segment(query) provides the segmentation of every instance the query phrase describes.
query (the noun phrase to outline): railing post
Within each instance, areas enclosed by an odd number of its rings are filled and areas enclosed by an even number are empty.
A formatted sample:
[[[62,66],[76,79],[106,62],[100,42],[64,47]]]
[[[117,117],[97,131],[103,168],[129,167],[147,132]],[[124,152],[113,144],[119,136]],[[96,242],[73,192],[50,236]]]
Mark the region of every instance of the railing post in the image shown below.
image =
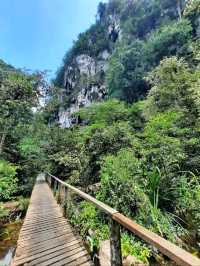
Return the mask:
[[[52,180],[51,176],[48,175],[49,183],[50,189],[52,186]]]
[[[60,205],[61,201],[61,186],[62,186],[58,181],[58,190],[57,201]]]
[[[71,195],[70,190],[68,187],[66,190],[66,195],[65,199],[66,203],[66,215],[70,207],[71,199]]]
[[[54,180],[50,175],[50,178],[51,182],[50,180],[50,186],[53,191],[54,181]]]
[[[60,196],[61,200],[61,207],[63,212],[63,216],[65,216],[65,191],[66,189],[64,188],[66,187],[61,184],[61,198]]]
[[[67,189],[68,188],[64,187],[64,193],[63,206],[63,214],[65,218],[67,214]]]
[[[57,180],[54,180],[54,196],[56,196],[57,186]]]
[[[120,227],[119,223],[118,223],[111,218],[110,223],[110,243],[111,261],[111,266],[122,266],[122,262],[121,247],[120,229]]]

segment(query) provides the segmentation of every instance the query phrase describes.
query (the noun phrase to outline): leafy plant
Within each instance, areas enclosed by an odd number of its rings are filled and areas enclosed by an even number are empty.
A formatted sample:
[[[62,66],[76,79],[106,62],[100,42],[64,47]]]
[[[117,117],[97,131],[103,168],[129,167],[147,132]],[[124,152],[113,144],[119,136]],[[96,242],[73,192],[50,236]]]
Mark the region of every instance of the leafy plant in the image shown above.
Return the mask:
[[[17,182],[16,173],[17,167],[11,164],[6,161],[2,160],[0,160],[0,200],[3,201],[11,199],[12,195],[13,196],[17,189]]]
[[[146,263],[148,263],[148,259],[150,258],[151,252],[149,248],[145,245],[132,236],[127,233],[123,233],[121,237],[121,244],[122,252],[122,256],[126,257],[129,255],[131,255]]]

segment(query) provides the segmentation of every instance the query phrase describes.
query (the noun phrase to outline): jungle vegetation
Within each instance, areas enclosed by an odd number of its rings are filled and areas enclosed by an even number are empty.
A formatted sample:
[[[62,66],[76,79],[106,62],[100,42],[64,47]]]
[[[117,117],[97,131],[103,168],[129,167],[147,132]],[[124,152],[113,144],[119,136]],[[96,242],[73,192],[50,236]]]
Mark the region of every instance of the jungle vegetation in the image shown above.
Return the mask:
[[[64,58],[64,63],[69,63],[75,55],[83,52],[95,56],[106,47],[111,51],[108,68],[105,78],[108,94],[106,101],[80,109],[75,115],[83,122],[68,129],[60,128],[53,116],[59,105],[58,96],[59,87],[62,83],[64,65],[59,70],[50,91],[48,104],[43,108],[33,111],[38,106],[39,88],[44,85],[43,79],[39,73],[30,74],[14,68],[1,61],[0,68],[0,201],[4,202],[22,195],[29,195],[37,173],[43,171],[48,171],[66,181],[81,188],[97,198],[128,216],[152,231],[198,255],[200,236],[200,47],[198,18],[200,17],[200,0],[179,1],[159,0],[133,1],[134,9],[130,6],[125,8],[124,1],[110,0],[108,4],[99,4],[97,23],[79,36],[78,40]],[[109,232],[106,217],[88,203],[73,198],[69,212],[71,222],[79,227],[81,234],[90,241],[92,247],[98,246],[101,240],[108,239]],[[132,254],[146,263],[155,251],[140,240],[124,231],[122,237],[122,251],[124,256]],[[117,13],[120,18],[123,36],[114,46],[109,37],[104,37],[107,18],[109,13]],[[88,237],[89,229],[93,233]],[[0,208],[0,216],[4,209]]]

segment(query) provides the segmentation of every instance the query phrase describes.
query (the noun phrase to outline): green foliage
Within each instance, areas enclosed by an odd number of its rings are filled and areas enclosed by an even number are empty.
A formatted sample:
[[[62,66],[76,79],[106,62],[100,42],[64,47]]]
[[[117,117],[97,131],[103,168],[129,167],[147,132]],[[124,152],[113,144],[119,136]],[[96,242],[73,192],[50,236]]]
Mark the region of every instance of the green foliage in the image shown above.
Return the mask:
[[[200,185],[199,178],[193,174],[191,172],[188,179],[184,174],[181,179],[176,182],[177,194],[176,212],[193,230],[197,230],[194,228],[199,228],[200,220],[200,208],[199,210],[200,202]]]
[[[69,91],[69,96],[72,97],[82,88],[88,86],[88,83],[82,84],[82,75],[76,71],[76,58],[78,55],[85,54],[90,56],[97,60],[103,51],[109,51],[111,54],[107,71],[102,71],[103,77],[106,73],[106,82],[109,95],[130,102],[143,98],[149,88],[144,79],[147,72],[153,69],[166,56],[178,55],[179,56],[185,56],[189,53],[188,48],[188,43],[192,38],[192,27],[186,15],[184,19],[179,19],[182,15],[185,4],[184,0],[175,1],[171,0],[161,0],[163,1],[153,0],[132,1],[126,0],[123,3],[119,0],[111,0],[106,4],[100,3],[98,10],[98,18],[95,24],[90,27],[86,32],[80,34],[72,49],[67,52],[64,58],[63,63],[58,71],[54,82],[56,86],[64,87],[64,77],[65,69],[70,66],[72,67],[72,77],[77,76],[73,90]],[[192,0],[192,4],[188,4],[185,10],[186,14],[195,8]],[[104,83],[104,77],[96,80],[96,85]],[[87,78],[91,78],[90,74]]]
[[[94,206],[93,204],[83,201],[79,204],[79,209],[77,212],[77,205],[72,207],[71,211],[67,213],[70,217],[70,222],[78,227],[81,235],[86,238],[90,245],[90,249],[93,253],[97,247],[99,248],[101,241],[107,240],[109,237],[109,230],[108,225],[104,223],[101,218],[100,213]],[[147,262],[150,255],[150,250],[142,243],[133,237],[126,233],[122,233],[121,239],[122,251],[122,256],[125,257],[129,255],[133,255],[134,256],[142,261]],[[88,231],[90,231],[91,236],[88,236]]]
[[[167,113],[159,114],[153,117],[146,125],[144,129],[145,142],[143,144],[143,156],[144,164],[146,165],[145,170],[147,176],[148,184],[148,193],[150,197],[151,201],[154,206],[158,206],[162,208],[166,208],[170,211],[173,206],[173,201],[177,195],[174,192],[174,180],[178,179],[177,172],[186,156],[180,140],[176,137],[172,135],[176,132],[176,126],[174,125],[178,118],[178,114],[172,111]]]
[[[95,23],[97,24],[92,25],[90,29],[87,31],[79,35],[78,40],[78,41],[74,43],[73,52],[74,55],[83,54],[87,54],[91,56],[97,56],[101,51],[108,50],[109,48],[109,42],[105,27],[101,23],[97,22]]]
[[[159,110],[161,112],[166,111],[170,109],[174,109],[183,111],[189,119],[186,123],[190,123],[195,121],[198,114],[199,90],[199,84],[198,80],[200,75],[198,71],[192,72],[189,68],[186,62],[182,59],[177,59],[176,57],[172,57],[163,60],[158,67],[154,69],[152,73],[149,74],[148,79],[152,86],[151,90],[148,97],[146,109],[148,114],[155,114],[155,112]]]
[[[37,144],[38,144],[36,139],[34,139],[29,137],[25,137],[21,140],[20,144],[19,148],[20,148],[21,153],[24,157],[34,155],[32,154],[36,154],[36,156],[40,156],[39,155],[41,151]]]
[[[81,120],[87,120],[89,124],[101,123],[104,124],[109,125],[115,122],[122,120],[124,121],[127,120],[129,113],[128,114],[128,109],[126,108],[124,103],[120,102],[117,100],[109,100],[102,103],[98,103],[94,104],[91,106],[86,108],[82,108],[78,113],[77,115],[80,115]],[[112,115],[109,114],[112,113]]]
[[[145,103],[144,101],[139,101],[133,104],[129,107],[129,119],[131,127],[138,131],[138,130],[142,130],[144,126],[145,120],[145,118],[143,112],[144,107]]]
[[[18,200],[18,204],[17,208],[19,212],[20,211],[23,216],[24,216],[28,208],[29,204],[29,202],[30,202],[28,198],[19,197]]]
[[[191,33],[192,29],[190,23],[186,20],[182,20],[178,22],[172,22],[160,28],[151,34],[147,40],[143,41],[135,41],[128,45],[121,43],[115,50],[110,58],[108,70],[106,76],[106,80],[110,95],[130,102],[137,100],[144,96],[148,88],[148,86],[144,79],[144,75],[155,66],[157,66],[162,59],[166,56],[173,55],[183,55],[187,50],[187,44],[191,37]]]
[[[132,151],[124,149],[118,152],[117,156],[113,155],[109,155],[104,158],[103,164],[101,168],[101,184],[102,188],[98,195],[98,198],[106,203],[111,205],[118,210],[126,214],[134,215],[137,210],[137,205],[145,204],[144,195],[140,193],[140,189],[137,184],[136,180],[140,171],[140,165],[138,159],[134,155]]]
[[[4,207],[3,204],[0,203],[0,218],[1,222],[2,220],[7,218],[9,215],[9,210]]]
[[[193,69],[194,66],[198,68],[199,70],[200,58],[200,40],[196,39],[198,40],[191,42],[191,45],[190,43],[189,48],[191,52],[191,54],[188,59],[188,63],[189,63]]]
[[[35,163],[34,158],[42,155],[42,153],[39,145],[36,136],[32,136],[37,133],[35,131],[31,136],[30,129],[35,122],[33,108],[36,108],[38,103],[38,96],[41,90],[45,89],[46,83],[43,78],[43,74],[38,72],[30,74],[24,72],[20,70],[17,70],[13,67],[0,62],[0,126],[1,130],[0,135],[0,156],[2,160],[1,166],[2,168],[1,187],[2,185],[5,191],[1,191],[1,197],[7,200],[14,195],[28,195],[32,188],[33,180],[35,173],[39,168],[39,164]],[[13,174],[12,172],[7,176],[4,172],[7,168],[11,170],[13,166]],[[42,162],[40,164],[41,167]]]
[[[149,248],[139,241],[132,236],[128,235],[127,233],[123,233],[121,239],[121,244],[122,254],[125,258],[126,257],[129,255],[131,255],[144,262],[147,263],[151,253]]]
[[[17,167],[5,161],[1,160],[0,161],[0,201],[3,201],[11,199],[11,198],[17,190],[17,182],[16,173]]]
[[[172,22],[164,26],[163,26],[151,34],[150,38],[148,40],[145,44],[144,50],[145,52],[145,56],[148,64],[147,69],[152,69],[152,63],[154,67],[155,66],[159,64],[160,60],[161,60],[166,56],[181,55],[182,57],[187,50],[187,44],[190,39],[191,39],[192,34],[192,28],[189,21],[187,20],[183,20],[183,19],[177,22]]]
[[[32,109],[36,104],[39,82],[35,75],[27,75],[0,61],[0,154],[3,159],[0,163],[0,200],[8,200],[15,195],[30,192],[34,177],[38,172],[47,170],[75,185],[83,187],[94,196],[128,216],[152,231],[174,242],[180,237],[184,239],[190,228],[197,236],[200,222],[200,181],[199,177],[200,165],[200,151],[199,108],[200,104],[199,41],[193,38],[197,34],[199,10],[199,1],[188,1],[182,18],[184,1],[154,0],[128,1],[112,0],[107,4],[99,4],[97,22],[88,30],[80,35],[70,51],[66,55],[54,81],[55,85],[63,87],[66,67],[72,66],[72,79],[75,85],[72,91],[54,87],[50,88],[48,104],[41,110],[33,114]],[[92,205],[73,196],[72,201],[67,207],[70,220],[74,225],[78,225],[81,233],[90,243],[93,251],[101,241],[109,238],[108,219]],[[69,106],[81,89],[104,84],[105,79],[109,97],[126,101],[126,103],[113,99],[82,108],[74,115],[80,123],[69,129],[58,128],[58,110]],[[76,66],[76,56],[85,54],[97,61],[102,60],[101,53],[106,50],[110,53],[107,71],[102,70],[93,76],[80,74]],[[122,256],[133,255],[146,263],[151,254],[149,248],[141,241],[128,233],[122,232]],[[22,212],[27,208],[28,200],[20,199],[19,208]],[[6,215],[0,206],[0,217]],[[97,191],[90,185],[97,185]],[[121,27],[118,34],[118,23]]]
[[[200,1],[198,0],[189,0],[188,2],[187,0],[186,6],[184,10],[184,16],[189,18],[194,21],[200,13]]]
[[[199,35],[199,29],[200,25],[199,21],[200,11],[200,1],[198,0],[189,0],[186,2],[186,6],[183,15],[184,13],[184,17],[188,18],[190,20],[193,27],[193,31],[194,35],[198,37]]]
[[[121,44],[117,47],[110,58],[109,62],[109,66],[108,70],[106,74],[106,80],[107,86],[109,90],[108,92],[112,97],[116,97],[126,101],[131,102],[139,98],[144,95],[147,89],[146,85],[142,78],[142,74],[144,73],[144,65],[143,61],[141,57],[141,50],[143,50],[143,42],[139,41],[135,41],[134,43],[128,46]]]
[[[75,217],[72,216],[72,219],[77,219],[76,224],[78,224],[80,226],[81,230],[81,234],[86,236],[88,232],[89,229],[94,230],[96,230],[97,229],[99,225],[98,221],[97,212],[94,206],[95,205],[89,204],[91,203],[85,202],[83,201],[80,205],[80,211],[77,217],[73,216]]]
[[[159,209],[157,205],[153,205],[155,202],[151,203],[151,196],[148,189],[149,183],[145,188],[145,179],[143,182],[143,174],[141,162],[134,156],[133,151],[129,150],[120,150],[117,155],[109,156],[105,157],[101,170],[101,190],[97,193],[97,198],[117,209],[119,211],[125,214],[154,231],[174,241],[173,234],[173,228],[172,223],[170,217]]]
[[[20,72],[11,72],[4,74],[0,84],[0,126],[1,130],[0,135],[0,157],[4,151],[4,147],[6,143],[9,138],[15,138],[16,131],[22,123],[26,124],[32,117],[32,107],[36,106],[37,92],[37,81],[35,76],[26,75]],[[9,153],[9,151],[6,152]]]

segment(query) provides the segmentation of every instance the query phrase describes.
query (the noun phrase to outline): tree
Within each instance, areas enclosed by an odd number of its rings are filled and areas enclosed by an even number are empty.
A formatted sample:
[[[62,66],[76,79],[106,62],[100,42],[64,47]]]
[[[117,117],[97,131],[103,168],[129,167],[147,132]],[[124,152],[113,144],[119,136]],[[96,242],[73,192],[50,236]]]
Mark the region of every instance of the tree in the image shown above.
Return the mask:
[[[0,82],[0,126],[1,130],[0,135],[0,155],[2,155],[3,149],[7,136],[13,132],[17,126],[21,123],[25,123],[29,120],[32,115],[32,111],[31,108],[37,105],[37,93],[38,87],[37,89],[35,77],[28,75],[26,75],[20,72],[10,72],[5,74],[1,73],[3,77]]]
[[[99,16],[100,20],[102,20],[104,18],[106,9],[106,4],[101,2],[100,2],[98,6],[98,11],[97,12]]]
[[[199,21],[200,11],[200,1],[198,0],[188,0],[184,12],[184,16],[190,20],[192,24],[194,32],[195,35],[199,36],[200,34],[200,25]]]
[[[128,46],[124,46],[123,44],[119,45],[114,52],[111,57],[109,62],[109,66],[108,70],[106,74],[106,80],[107,86],[109,91],[108,92],[110,96],[114,97],[131,102],[135,101],[145,95],[147,88],[145,80],[143,80],[143,75],[145,72],[145,66],[144,61],[141,55],[141,51],[143,51],[143,42],[139,41],[135,41],[132,45]]]
[[[199,84],[198,80],[200,75],[199,71],[194,72],[190,70],[187,63],[183,59],[179,59],[176,57],[170,57],[172,58],[167,58],[161,61],[160,65],[153,70],[148,76],[147,80],[149,81],[152,86],[148,96],[146,107],[146,111],[148,115],[153,116],[157,112],[163,112],[167,111],[171,109],[177,110],[181,110],[185,115],[185,125],[191,125],[196,123],[196,120],[199,115],[199,104],[200,100],[199,89]]]

